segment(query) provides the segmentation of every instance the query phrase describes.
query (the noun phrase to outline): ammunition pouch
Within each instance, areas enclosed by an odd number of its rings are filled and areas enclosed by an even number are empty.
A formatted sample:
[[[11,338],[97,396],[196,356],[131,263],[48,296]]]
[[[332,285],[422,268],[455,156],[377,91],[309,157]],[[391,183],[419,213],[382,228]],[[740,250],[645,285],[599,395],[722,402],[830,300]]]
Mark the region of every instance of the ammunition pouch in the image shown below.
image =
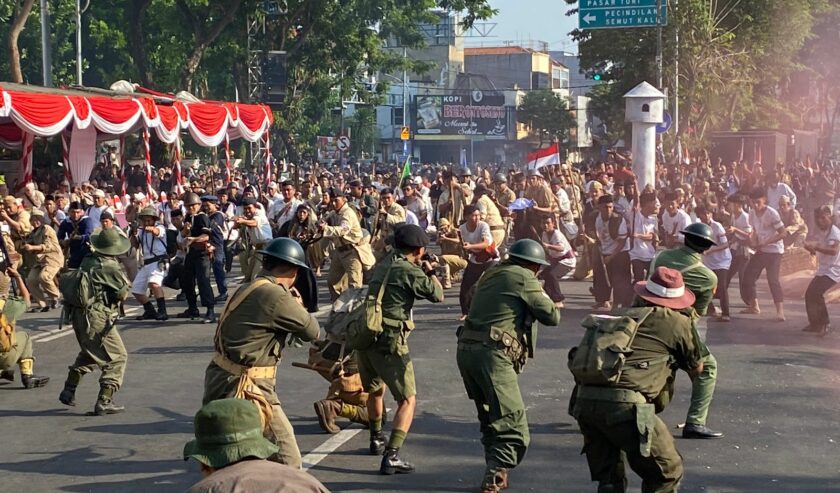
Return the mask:
[[[523,370],[528,357],[524,346],[518,335],[504,330],[492,325],[489,332],[489,337],[488,346],[503,351],[511,360],[513,364],[515,372],[519,375]]]

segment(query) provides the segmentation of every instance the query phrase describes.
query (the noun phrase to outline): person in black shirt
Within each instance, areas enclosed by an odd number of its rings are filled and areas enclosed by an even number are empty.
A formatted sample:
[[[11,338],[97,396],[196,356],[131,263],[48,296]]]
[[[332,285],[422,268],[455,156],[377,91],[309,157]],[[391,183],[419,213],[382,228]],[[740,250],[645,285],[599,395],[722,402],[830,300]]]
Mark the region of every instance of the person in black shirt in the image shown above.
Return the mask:
[[[186,220],[185,231],[182,233],[186,238],[187,252],[184,264],[184,270],[181,281],[181,286],[188,304],[188,309],[177,316],[181,318],[189,318],[193,320],[199,317],[195,288],[198,283],[202,306],[207,309],[202,323],[215,323],[216,319],[214,311],[215,300],[209,278],[210,264],[210,258],[207,251],[210,244],[210,236],[212,232],[210,217],[201,211],[201,201],[197,194],[190,192],[185,194],[183,201],[188,213]]]
[[[212,249],[211,257],[213,274],[219,294],[215,299],[215,303],[221,303],[227,300],[227,293],[225,263],[225,238],[227,234],[227,228],[225,215],[218,208],[218,197],[212,194],[208,194],[201,197],[203,208],[209,219],[211,231],[209,235],[209,244]]]

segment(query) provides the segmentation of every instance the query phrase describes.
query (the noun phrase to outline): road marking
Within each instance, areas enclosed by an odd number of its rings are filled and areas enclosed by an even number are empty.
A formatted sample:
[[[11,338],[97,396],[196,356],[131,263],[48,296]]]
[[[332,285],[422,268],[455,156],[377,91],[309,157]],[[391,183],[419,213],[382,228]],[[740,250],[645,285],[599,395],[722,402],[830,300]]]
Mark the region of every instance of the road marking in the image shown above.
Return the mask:
[[[314,467],[323,460],[330,454],[361,432],[365,428],[355,425],[350,425],[352,426],[344,429],[324,442],[302,458],[302,468],[305,472]]]
[[[54,329],[44,333],[34,335],[30,338],[34,342],[49,342],[69,335],[74,334],[71,323],[66,323],[62,329]],[[132,307],[125,310],[126,319],[127,318],[140,312],[141,307]]]

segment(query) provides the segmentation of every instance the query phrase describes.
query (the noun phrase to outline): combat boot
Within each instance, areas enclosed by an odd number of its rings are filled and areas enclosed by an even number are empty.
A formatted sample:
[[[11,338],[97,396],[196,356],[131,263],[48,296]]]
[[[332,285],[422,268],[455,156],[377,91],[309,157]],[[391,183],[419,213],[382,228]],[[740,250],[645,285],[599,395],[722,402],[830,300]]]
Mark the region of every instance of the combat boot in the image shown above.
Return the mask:
[[[496,468],[486,471],[480,490],[480,493],[497,493],[509,487],[508,478],[508,470],[503,468]]]
[[[344,404],[342,407],[342,411],[339,415],[350,420],[351,422],[360,424],[366,427],[369,427],[369,416],[367,408],[363,406],[359,406]],[[351,409],[345,409],[346,406]],[[383,415],[383,422],[385,418]]]
[[[385,452],[383,456],[380,468],[380,474],[386,475],[401,474],[406,474],[413,473],[415,469],[414,465],[400,458],[398,454],[399,449],[393,448],[386,448]]]
[[[65,381],[65,385],[59,396],[59,401],[63,404],[69,406],[76,406],[75,397],[75,393],[77,386],[69,383]]]
[[[125,410],[124,406],[120,406],[114,403],[113,396],[115,389],[109,386],[103,386],[100,390],[99,395],[94,410],[94,414],[100,416],[108,414],[114,414],[123,412]]]
[[[157,298],[157,310],[156,314],[155,319],[159,321],[165,321],[169,318],[166,307],[165,298]]]
[[[216,316],[212,307],[207,307],[205,315],[202,321],[202,323],[207,324],[211,324],[216,322],[217,320]]]
[[[25,375],[21,375],[23,387],[26,389],[36,388],[45,386],[49,381],[49,377],[40,376],[34,375]]]
[[[386,438],[383,432],[379,431],[378,433],[371,435],[369,448],[371,455],[380,455],[384,453],[386,442]]]
[[[0,370],[0,379],[5,380],[12,382],[14,381],[15,374],[14,370],[8,369],[10,370]]]
[[[330,399],[325,399],[314,403],[315,412],[318,418],[319,424],[323,431],[333,434],[338,433],[341,429],[336,425],[335,420],[342,409],[342,404],[338,401]]]
[[[156,320],[157,314],[152,303],[151,302],[147,302],[143,305],[144,309],[144,313],[135,318],[139,321],[146,320]]]

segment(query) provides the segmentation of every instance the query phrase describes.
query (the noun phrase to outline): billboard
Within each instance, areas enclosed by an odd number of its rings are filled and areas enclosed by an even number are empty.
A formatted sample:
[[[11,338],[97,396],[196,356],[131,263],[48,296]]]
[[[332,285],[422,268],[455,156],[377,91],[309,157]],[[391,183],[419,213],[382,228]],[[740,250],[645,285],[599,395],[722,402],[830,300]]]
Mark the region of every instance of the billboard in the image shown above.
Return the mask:
[[[487,95],[478,90],[469,93],[442,95],[415,95],[416,116],[415,121],[415,140],[467,140],[477,137],[487,140],[505,140],[508,134],[510,108],[505,106],[505,97],[501,95]]]

